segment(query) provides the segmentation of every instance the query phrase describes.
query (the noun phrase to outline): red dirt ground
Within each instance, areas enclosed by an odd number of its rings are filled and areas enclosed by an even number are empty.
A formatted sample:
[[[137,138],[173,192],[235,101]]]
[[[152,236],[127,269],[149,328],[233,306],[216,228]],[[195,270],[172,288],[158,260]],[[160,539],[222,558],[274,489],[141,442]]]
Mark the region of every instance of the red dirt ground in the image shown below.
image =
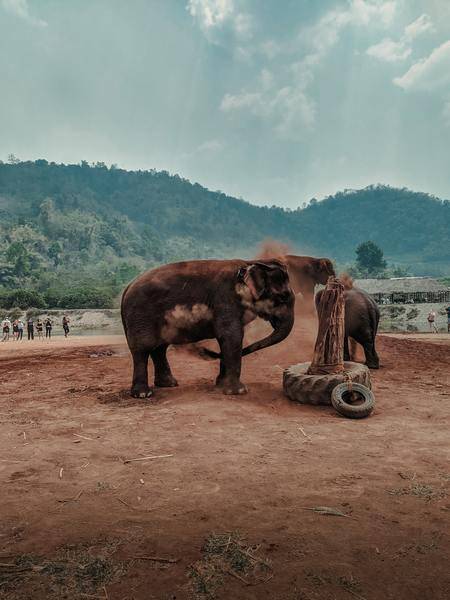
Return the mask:
[[[89,338],[76,342],[57,340],[51,345],[7,344],[1,349],[0,532],[0,598],[29,599],[59,598],[160,599],[202,599],[351,600],[443,600],[450,597],[448,520],[450,515],[449,421],[450,347],[444,344],[379,336],[378,345],[383,367],[371,375],[377,404],[372,417],[358,422],[339,417],[332,408],[302,406],[289,402],[281,392],[282,368],[311,357],[313,335],[300,327],[282,344],[244,359],[243,379],[251,391],[246,397],[225,397],[213,387],[217,364],[200,359],[187,349],[171,349],[170,360],[181,387],[157,391],[152,402],[127,397],[131,366],[126,346],[117,338]],[[214,573],[203,546],[209,535],[239,531],[256,554],[270,564],[270,580],[249,586],[247,574]],[[349,517],[324,515],[306,509],[321,506],[337,508]],[[180,559],[169,563],[132,559],[142,555]],[[168,454],[166,458],[125,463],[125,459]],[[87,561],[105,556],[112,571],[105,574],[102,564]],[[192,573],[207,573],[204,587]]]

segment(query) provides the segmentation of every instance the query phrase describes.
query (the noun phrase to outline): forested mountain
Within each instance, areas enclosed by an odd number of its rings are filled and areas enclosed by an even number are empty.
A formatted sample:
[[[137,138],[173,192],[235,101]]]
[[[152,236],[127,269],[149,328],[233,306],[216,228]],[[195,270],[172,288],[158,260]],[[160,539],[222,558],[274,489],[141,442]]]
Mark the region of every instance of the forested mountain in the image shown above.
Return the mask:
[[[383,249],[388,262],[410,267],[414,274],[450,274],[450,203],[425,194],[382,186],[373,186],[357,191],[347,190],[319,202],[312,200],[308,206],[294,210],[285,210],[278,207],[258,207],[219,192],[215,192],[164,171],[127,171],[113,167],[107,168],[103,163],[71,165],[55,164],[42,160],[23,162],[0,163],[0,286],[7,288],[20,286],[48,292],[76,285],[95,285],[117,292],[126,281],[143,268],[163,262],[199,257],[252,256],[258,243],[269,237],[290,244],[292,251],[330,256],[342,265],[353,260],[355,247],[366,240],[373,240]]]

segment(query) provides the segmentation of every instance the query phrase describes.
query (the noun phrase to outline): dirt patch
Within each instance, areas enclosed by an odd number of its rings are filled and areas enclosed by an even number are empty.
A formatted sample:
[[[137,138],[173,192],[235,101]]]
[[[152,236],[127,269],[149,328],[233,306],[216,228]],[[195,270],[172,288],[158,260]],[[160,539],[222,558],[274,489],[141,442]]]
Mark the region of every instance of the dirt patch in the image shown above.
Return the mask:
[[[260,544],[251,546],[247,544],[241,534],[235,532],[221,534],[210,534],[202,548],[202,558],[190,566],[191,589],[193,597],[199,600],[211,600],[217,597],[218,590],[226,585],[226,580],[231,577],[239,581],[245,586],[254,586],[267,583],[273,576],[273,569],[268,559],[259,556]]]
[[[126,564],[112,560],[111,556],[120,544],[118,540],[103,540],[94,544],[69,545],[61,547],[52,557],[23,554],[0,564],[0,598],[17,599],[44,597],[50,600],[59,600],[63,598],[100,597],[108,598],[105,594],[106,585],[123,576],[126,570]],[[101,597],[94,595],[101,593]]]
[[[244,359],[242,377],[251,392],[244,397],[225,397],[213,384],[218,368],[217,361],[205,361],[181,348],[169,350],[169,360],[181,387],[158,389],[150,400],[131,399],[127,393],[131,375],[131,361],[122,339],[95,338],[44,345],[1,348],[0,436],[0,562],[28,569],[14,574],[15,584],[2,579],[0,598],[39,600],[58,598],[78,599],[90,596],[115,600],[192,600],[197,590],[191,568],[218,578],[211,590],[218,600],[343,600],[358,596],[367,600],[443,600],[449,598],[450,584],[447,560],[450,479],[448,475],[448,421],[450,414],[449,346],[443,342],[379,336],[378,344],[382,367],[371,375],[377,405],[371,417],[358,422],[340,418],[331,407],[303,406],[289,402],[281,391],[282,370],[289,365],[312,358],[314,330],[300,319],[286,342]],[[267,568],[246,558],[245,550],[271,566]],[[241,579],[226,572],[230,566]],[[333,513],[314,509],[331,507]],[[73,561],[66,553],[72,547]]]

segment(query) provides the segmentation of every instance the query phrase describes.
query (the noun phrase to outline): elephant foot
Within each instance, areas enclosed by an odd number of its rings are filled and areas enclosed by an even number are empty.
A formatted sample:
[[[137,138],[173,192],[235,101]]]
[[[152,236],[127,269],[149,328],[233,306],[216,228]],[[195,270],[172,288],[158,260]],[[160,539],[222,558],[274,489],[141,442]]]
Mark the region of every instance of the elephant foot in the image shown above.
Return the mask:
[[[374,370],[379,369],[379,363],[377,362],[366,362],[365,364],[369,369],[373,369]]]
[[[219,375],[216,379],[215,382],[216,387],[222,387],[224,385],[225,379],[224,377]]]
[[[222,390],[224,395],[242,395],[247,393],[248,391],[247,387],[242,383],[242,382],[238,381],[235,383],[231,383],[233,384],[223,382],[222,384],[223,388]]]
[[[179,386],[177,380],[171,375],[167,375],[169,376],[164,376],[156,378],[155,379],[155,386],[160,387],[175,387]]]
[[[143,384],[136,384],[131,388],[131,392],[130,392],[132,397],[137,398],[143,399],[151,397],[153,393],[152,389],[147,385]]]

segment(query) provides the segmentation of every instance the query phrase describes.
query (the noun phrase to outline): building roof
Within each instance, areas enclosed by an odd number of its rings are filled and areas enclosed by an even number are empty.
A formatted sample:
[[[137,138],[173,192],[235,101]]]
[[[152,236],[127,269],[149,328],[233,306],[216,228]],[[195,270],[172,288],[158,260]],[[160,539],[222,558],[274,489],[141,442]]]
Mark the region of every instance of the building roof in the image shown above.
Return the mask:
[[[418,292],[438,292],[450,290],[447,286],[435,279],[430,277],[405,277],[403,278],[379,279],[359,279],[354,281],[354,285],[364,290],[370,294],[383,293],[387,294],[397,292],[409,293]]]

